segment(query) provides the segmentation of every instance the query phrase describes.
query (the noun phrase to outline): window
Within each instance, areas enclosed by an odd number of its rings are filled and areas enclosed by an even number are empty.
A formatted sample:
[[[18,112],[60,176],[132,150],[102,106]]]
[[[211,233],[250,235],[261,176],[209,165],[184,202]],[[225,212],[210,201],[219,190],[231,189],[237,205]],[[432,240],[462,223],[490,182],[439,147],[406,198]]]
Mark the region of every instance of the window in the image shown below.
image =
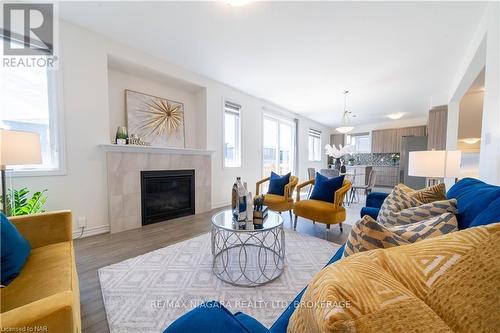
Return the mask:
[[[371,142],[369,133],[360,133],[356,134],[346,135],[346,144],[348,145],[352,145],[354,149],[355,152],[360,153],[370,153],[371,151]]]
[[[263,163],[263,175],[268,176],[273,171],[282,175],[291,172],[293,173],[294,166],[295,144],[295,123],[291,120],[278,118],[277,116],[271,115],[265,115],[263,121],[263,155],[262,159]]]
[[[309,151],[308,149],[308,151],[309,161],[321,161],[321,132],[317,130],[311,129],[309,129],[308,144]]]
[[[38,165],[8,166],[14,170],[27,174],[27,171],[59,171],[61,167],[60,158],[60,149],[58,149],[58,139],[56,122],[57,114],[55,107],[56,103],[55,74],[45,68],[37,67],[18,67],[14,68],[4,67],[0,76],[0,127],[5,129],[35,132],[40,135],[42,154],[42,164]]]
[[[241,167],[241,126],[240,113],[241,105],[226,101],[224,103],[224,167]]]

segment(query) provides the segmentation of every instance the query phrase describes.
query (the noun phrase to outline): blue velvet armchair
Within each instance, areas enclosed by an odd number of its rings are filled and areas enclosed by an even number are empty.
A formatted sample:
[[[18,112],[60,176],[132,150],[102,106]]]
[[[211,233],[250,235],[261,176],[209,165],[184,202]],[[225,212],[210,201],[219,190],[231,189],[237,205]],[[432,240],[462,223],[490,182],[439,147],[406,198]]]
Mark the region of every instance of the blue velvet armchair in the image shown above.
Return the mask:
[[[376,220],[380,209],[385,199],[388,195],[387,193],[377,192],[372,192],[367,195],[366,206],[362,208],[360,213],[361,217],[368,215],[374,219]]]

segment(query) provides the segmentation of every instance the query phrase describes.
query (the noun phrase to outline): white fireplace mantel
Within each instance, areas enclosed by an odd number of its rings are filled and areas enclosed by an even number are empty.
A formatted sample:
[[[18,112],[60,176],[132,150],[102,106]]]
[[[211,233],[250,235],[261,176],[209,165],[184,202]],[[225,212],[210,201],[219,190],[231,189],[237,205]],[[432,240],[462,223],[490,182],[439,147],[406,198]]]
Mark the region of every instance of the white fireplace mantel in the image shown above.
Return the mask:
[[[106,152],[119,152],[128,153],[132,152],[141,153],[164,154],[192,155],[210,155],[216,151],[211,150],[207,150],[187,148],[178,148],[156,147],[147,146],[129,145],[106,144],[102,144],[98,146]]]

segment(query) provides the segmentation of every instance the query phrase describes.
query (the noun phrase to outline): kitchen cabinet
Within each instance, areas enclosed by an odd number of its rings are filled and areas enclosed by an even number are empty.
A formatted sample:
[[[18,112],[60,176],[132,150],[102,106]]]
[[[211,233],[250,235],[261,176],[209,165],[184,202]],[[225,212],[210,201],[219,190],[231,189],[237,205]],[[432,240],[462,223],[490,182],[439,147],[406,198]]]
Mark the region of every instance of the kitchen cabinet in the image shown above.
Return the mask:
[[[396,186],[399,182],[399,166],[373,166],[373,169],[376,173],[376,177],[375,186],[388,187],[392,187]]]
[[[433,108],[429,111],[428,122],[428,150],[446,150],[447,123],[447,112],[448,114],[447,106],[441,106]]]
[[[426,126],[415,126],[413,127],[397,128],[393,129],[375,130],[372,131],[372,153],[389,153],[400,152],[401,148],[401,138],[404,136],[426,136]]]
[[[355,165],[353,166],[346,166],[347,178],[348,179],[353,182],[353,185],[362,186],[367,184],[368,182],[369,175],[372,170],[372,166],[360,165]]]
[[[345,140],[345,135],[343,134],[332,134],[330,137],[330,143],[331,145],[335,145],[338,149],[339,145],[340,145],[344,146]]]

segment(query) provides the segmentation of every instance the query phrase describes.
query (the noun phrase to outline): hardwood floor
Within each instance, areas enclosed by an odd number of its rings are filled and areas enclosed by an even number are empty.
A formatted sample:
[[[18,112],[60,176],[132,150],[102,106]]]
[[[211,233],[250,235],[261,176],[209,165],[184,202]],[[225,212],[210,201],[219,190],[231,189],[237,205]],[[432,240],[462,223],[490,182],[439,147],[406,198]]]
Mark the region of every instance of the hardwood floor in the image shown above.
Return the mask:
[[[100,333],[109,332],[97,271],[100,268],[185,240],[209,231],[210,227],[210,219],[213,213],[222,209],[217,209],[207,213],[189,216],[145,226],[141,228],[114,234],[106,234],[75,240],[76,261],[80,284],[82,327],[85,333],[96,332]],[[341,234],[338,226],[333,225],[327,233],[325,225],[318,223],[314,224],[307,220],[299,219],[297,227],[298,232],[322,238],[339,244],[343,244],[352,227],[348,224],[344,224],[344,230]],[[285,228],[291,228],[291,223],[287,213],[283,213]],[[359,208],[351,207],[348,211],[348,216],[353,215],[357,212],[356,219],[359,214]]]

